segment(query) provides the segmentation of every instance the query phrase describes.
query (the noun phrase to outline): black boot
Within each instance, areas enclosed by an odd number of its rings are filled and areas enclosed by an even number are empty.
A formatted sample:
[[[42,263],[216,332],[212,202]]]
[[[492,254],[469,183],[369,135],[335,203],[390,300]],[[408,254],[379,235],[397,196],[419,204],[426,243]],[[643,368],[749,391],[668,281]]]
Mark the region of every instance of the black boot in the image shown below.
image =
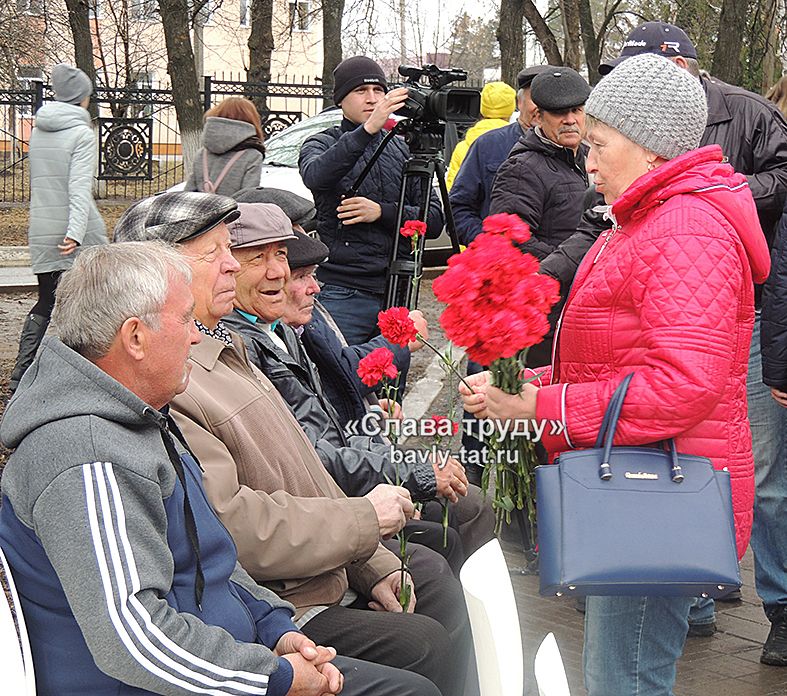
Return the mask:
[[[779,606],[766,610],[766,614],[771,623],[771,628],[763,648],[760,663],[777,666],[787,666],[787,605],[779,605]]]
[[[39,315],[31,313],[26,318],[20,338],[19,350],[15,365],[9,381],[9,390],[13,393],[16,389],[23,375],[34,359],[38,348],[44,336],[50,319]]]

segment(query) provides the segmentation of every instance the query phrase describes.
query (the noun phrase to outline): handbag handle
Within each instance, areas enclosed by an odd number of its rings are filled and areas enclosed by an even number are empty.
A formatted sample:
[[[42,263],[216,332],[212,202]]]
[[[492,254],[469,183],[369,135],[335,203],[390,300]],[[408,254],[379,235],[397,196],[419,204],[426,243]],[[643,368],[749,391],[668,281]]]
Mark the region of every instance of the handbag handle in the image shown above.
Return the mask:
[[[595,446],[598,450],[603,445],[602,461],[599,466],[599,477],[605,481],[610,480],[612,476],[610,461],[615,433],[625,397],[634,373],[630,373],[621,382],[613,394],[604,415]],[[669,438],[666,442],[671,462],[670,475],[673,482],[680,483],[685,479],[679,462],[677,450],[674,439]]]

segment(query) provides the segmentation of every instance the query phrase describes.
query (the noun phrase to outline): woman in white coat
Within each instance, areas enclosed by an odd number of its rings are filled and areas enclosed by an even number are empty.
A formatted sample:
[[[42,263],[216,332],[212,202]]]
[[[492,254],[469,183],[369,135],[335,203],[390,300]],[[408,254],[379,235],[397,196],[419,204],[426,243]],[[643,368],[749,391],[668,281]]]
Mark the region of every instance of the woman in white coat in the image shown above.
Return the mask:
[[[82,70],[60,63],[53,68],[51,78],[56,101],[45,104],[38,110],[29,148],[31,195],[28,237],[33,272],[38,279],[38,300],[26,318],[22,332],[18,356],[10,380],[9,389],[13,392],[33,359],[48,325],[54,303],[56,285],[62,272],[70,268],[80,247],[107,242],[105,227],[92,195],[92,187],[96,156],[95,138],[87,108],[92,90],[92,82]]]

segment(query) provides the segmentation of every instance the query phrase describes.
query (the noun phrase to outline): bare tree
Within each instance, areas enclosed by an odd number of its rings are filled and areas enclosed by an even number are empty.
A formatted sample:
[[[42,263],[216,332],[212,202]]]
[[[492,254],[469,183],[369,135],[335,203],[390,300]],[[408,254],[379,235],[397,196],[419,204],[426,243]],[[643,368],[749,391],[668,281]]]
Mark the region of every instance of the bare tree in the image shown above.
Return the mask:
[[[747,0],[723,0],[719,21],[719,28],[712,66],[712,74],[727,82],[738,84],[740,80],[742,71],[741,56],[741,28],[746,26],[746,17],[748,6]]]
[[[564,38],[563,64],[576,70],[580,67],[582,48],[580,24],[580,13],[577,0],[559,0],[559,5],[561,12],[563,26]]]
[[[519,0],[501,0],[500,9],[500,17],[496,35],[500,46],[501,64],[501,80],[515,86],[517,73],[521,70],[524,63],[523,25],[524,13],[523,3]]]
[[[323,32],[323,59],[322,80],[324,100],[324,106],[332,106],[333,76],[333,71],[343,58],[342,45],[342,17],[344,12],[345,0],[322,0]]]
[[[550,28],[545,19],[540,13],[533,0],[521,0],[524,5],[524,14],[543,50],[548,64],[558,66],[563,64],[563,58],[561,54],[556,36]]]
[[[271,79],[271,58],[274,47],[274,40],[272,23],[273,17],[273,0],[253,0],[251,7],[251,30],[248,41],[249,53],[249,67],[247,73],[247,78],[249,82],[263,85],[263,91],[255,90],[252,99],[264,122],[267,118],[269,111],[267,101],[267,85]]]
[[[94,86],[96,82],[96,77],[93,42],[90,27],[88,0],[65,0],[69,24],[73,38],[75,62],[76,66],[87,74]],[[96,118],[99,112],[95,103],[91,102],[90,109],[91,117]]]
[[[167,70],[170,76],[174,104],[180,131],[185,171],[190,171],[192,161],[199,147],[203,113],[190,34],[190,17],[188,0],[159,0],[159,9],[163,26],[167,56]]]

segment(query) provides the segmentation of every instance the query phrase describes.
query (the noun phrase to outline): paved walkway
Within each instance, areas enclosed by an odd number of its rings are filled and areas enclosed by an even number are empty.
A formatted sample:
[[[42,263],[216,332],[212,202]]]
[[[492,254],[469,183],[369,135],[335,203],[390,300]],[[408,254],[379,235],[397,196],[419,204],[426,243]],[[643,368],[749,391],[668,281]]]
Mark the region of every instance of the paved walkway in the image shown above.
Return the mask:
[[[742,562],[743,588],[743,602],[736,605],[717,603],[717,633],[714,637],[689,639],[680,663],[675,691],[676,696],[787,696],[787,668],[771,667],[759,664],[759,655],[769,627],[753,587],[753,561],[750,551]],[[539,696],[532,670],[535,652],[546,634],[551,631],[555,634],[566,668],[572,696],[585,696],[582,675],[583,617],[574,607],[574,600],[570,598],[545,598],[538,595],[538,577],[513,574],[512,578],[522,631],[525,667],[525,696]],[[503,543],[509,567],[521,567],[525,557],[511,545]],[[625,694],[611,694],[607,696],[629,696]]]

